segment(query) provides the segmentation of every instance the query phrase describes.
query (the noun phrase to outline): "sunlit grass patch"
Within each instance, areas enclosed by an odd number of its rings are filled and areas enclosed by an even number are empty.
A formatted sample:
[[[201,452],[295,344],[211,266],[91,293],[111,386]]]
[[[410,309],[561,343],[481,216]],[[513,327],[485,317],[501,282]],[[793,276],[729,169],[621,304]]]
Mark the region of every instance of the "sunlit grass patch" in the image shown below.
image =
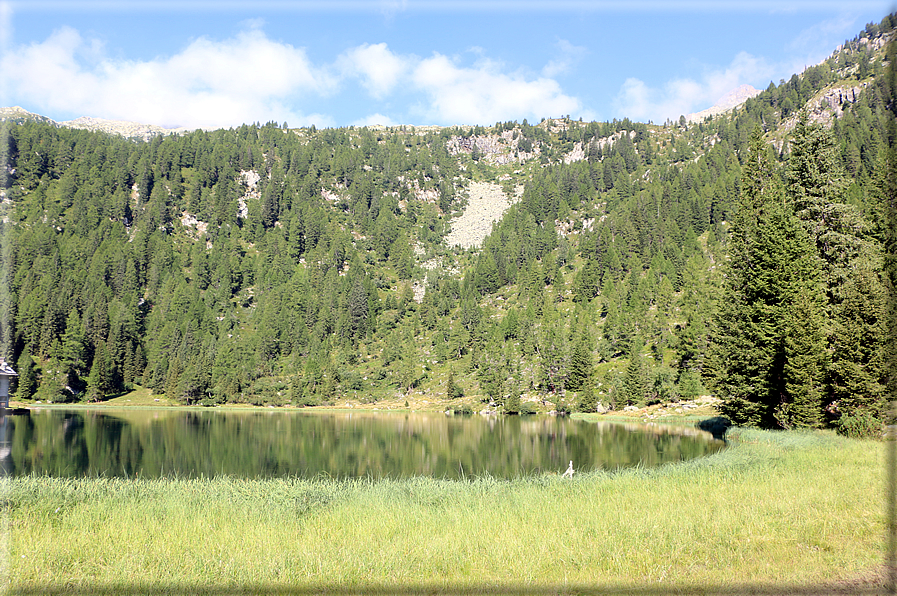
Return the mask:
[[[505,481],[485,476],[462,482],[424,478],[385,480],[276,479],[250,480],[232,478],[147,480],[22,478],[8,481],[12,589],[65,585],[80,589],[125,584],[168,588],[174,586],[297,586],[362,590],[372,586],[429,586],[434,590],[578,586],[713,586],[725,583],[790,585],[834,581],[872,568],[883,559],[883,443],[849,440],[830,433],[769,432],[733,428],[730,447],[712,456],[657,468],[578,474],[571,480],[553,474]]]

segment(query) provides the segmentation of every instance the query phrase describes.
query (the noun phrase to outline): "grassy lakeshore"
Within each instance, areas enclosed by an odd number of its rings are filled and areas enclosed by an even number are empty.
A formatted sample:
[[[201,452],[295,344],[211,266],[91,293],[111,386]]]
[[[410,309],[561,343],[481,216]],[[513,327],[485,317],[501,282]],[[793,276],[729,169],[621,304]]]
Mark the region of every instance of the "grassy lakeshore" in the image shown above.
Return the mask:
[[[149,480],[25,478],[7,481],[10,593],[263,593],[267,592],[414,593],[571,593],[640,591],[694,593],[768,591],[806,593],[806,586],[846,589],[877,579],[884,556],[884,443],[846,439],[827,432],[767,432],[733,428],[730,448],[704,459],[655,469],[578,475],[572,480],[549,476],[509,481],[481,478],[462,483],[421,478],[394,481],[272,480]]]

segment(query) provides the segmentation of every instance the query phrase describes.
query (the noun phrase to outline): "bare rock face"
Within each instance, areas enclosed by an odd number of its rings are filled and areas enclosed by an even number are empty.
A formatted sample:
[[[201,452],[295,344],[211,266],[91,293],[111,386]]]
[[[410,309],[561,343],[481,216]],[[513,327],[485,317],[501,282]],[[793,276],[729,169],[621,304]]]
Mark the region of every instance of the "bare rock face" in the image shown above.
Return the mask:
[[[446,142],[446,146],[450,155],[479,153],[486,160],[497,165],[504,165],[510,163],[523,163],[539,154],[539,148],[535,146],[531,152],[521,151],[518,146],[519,137],[514,138],[514,131],[505,131],[500,134],[492,134],[467,137],[454,136]]]
[[[585,151],[581,142],[576,142],[573,149],[567,154],[563,158],[563,162],[567,164],[586,159],[586,155]]]
[[[833,119],[843,115],[845,105],[857,102],[860,95],[870,83],[865,82],[851,87],[837,87],[826,90],[819,96],[809,101],[806,106],[810,121],[830,125]],[[792,129],[796,123],[797,117],[793,116],[783,123],[782,127],[787,131]]]

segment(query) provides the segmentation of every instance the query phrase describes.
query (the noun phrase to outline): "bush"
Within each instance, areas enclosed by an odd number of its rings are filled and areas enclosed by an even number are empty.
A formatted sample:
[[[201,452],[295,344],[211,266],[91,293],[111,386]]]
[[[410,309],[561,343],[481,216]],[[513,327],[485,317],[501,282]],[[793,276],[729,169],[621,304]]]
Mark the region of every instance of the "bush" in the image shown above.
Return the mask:
[[[512,392],[512,394],[506,398],[503,405],[503,409],[506,414],[510,414],[515,415],[520,413],[521,403],[520,396],[516,392]]]
[[[848,414],[843,414],[837,423],[837,429],[838,433],[851,438],[879,438],[882,434],[882,423],[878,419],[868,412],[860,412],[852,415]]]
[[[585,388],[580,392],[578,400],[576,404],[576,410],[579,412],[595,412],[597,409],[598,401],[593,389],[588,383]]]
[[[537,413],[535,406],[530,402],[521,402],[519,409],[519,415],[532,415]]]
[[[208,393],[201,399],[200,403],[202,406],[209,407],[213,407],[222,404],[226,402],[225,396],[221,394],[215,393]]]

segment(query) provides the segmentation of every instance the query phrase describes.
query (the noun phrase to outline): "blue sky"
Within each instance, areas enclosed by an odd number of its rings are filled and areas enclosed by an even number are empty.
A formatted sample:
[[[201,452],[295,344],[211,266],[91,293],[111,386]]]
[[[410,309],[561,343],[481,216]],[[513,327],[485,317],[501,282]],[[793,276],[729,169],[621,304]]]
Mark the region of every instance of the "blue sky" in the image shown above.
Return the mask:
[[[726,1],[692,0],[422,1],[411,0],[257,1],[0,1],[0,106],[17,105],[60,121],[85,116],[136,121],[164,126],[229,127],[251,122],[286,121],[290,125],[344,126],[366,124],[481,124],[567,115],[588,120],[629,119],[659,122],[710,107],[727,92],[744,83],[761,89],[824,59],[845,39],[853,38],[868,22],[879,22],[895,6],[880,0],[825,1],[785,0]]]

